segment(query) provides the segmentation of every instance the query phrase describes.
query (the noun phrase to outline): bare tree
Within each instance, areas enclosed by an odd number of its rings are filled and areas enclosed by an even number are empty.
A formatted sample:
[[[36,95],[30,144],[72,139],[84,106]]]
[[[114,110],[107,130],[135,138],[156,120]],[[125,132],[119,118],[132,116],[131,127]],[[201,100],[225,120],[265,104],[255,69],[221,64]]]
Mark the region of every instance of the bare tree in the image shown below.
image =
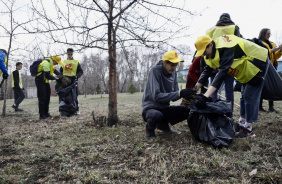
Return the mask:
[[[49,10],[45,3],[48,3],[49,7],[51,3],[42,1],[32,1],[33,8],[33,12],[46,21],[41,21],[34,25],[35,31],[28,30],[31,33],[44,33],[56,43],[66,44],[80,47],[80,49],[93,48],[101,49],[107,51],[109,64],[109,84],[108,125],[111,126],[118,122],[117,107],[117,52],[121,47],[121,43],[126,47],[131,47],[135,45],[143,45],[152,48],[157,48],[164,44],[170,45],[170,41],[183,36],[187,36],[187,30],[188,26],[183,26],[179,18],[193,15],[190,11],[173,5],[174,1],[168,1],[162,0],[157,2],[152,0],[133,0],[129,1],[117,0],[94,0],[91,2],[87,0],[66,0],[63,2],[54,1],[53,6],[49,9],[56,9],[57,15],[55,16],[48,14]],[[163,12],[168,12],[173,9],[173,14]]]
[[[1,37],[5,37],[9,39],[8,45],[7,56],[7,65],[6,63],[7,70],[9,66],[10,56],[12,52],[18,50],[18,48],[14,48],[12,51],[12,43],[13,43],[16,36],[21,35],[23,31],[21,28],[23,26],[33,21],[34,20],[27,20],[23,22],[19,22],[14,19],[16,19],[14,15],[22,7],[16,8],[15,7],[16,0],[5,0],[7,1],[1,0],[1,3],[7,8],[4,8],[8,11],[4,12],[0,12],[3,14],[9,16],[9,25],[7,26],[2,22],[0,22],[0,28],[4,29],[5,35]],[[7,92],[7,88],[8,84],[6,79],[5,84],[4,102],[3,104],[2,115],[5,116],[6,114],[6,104]],[[16,32],[19,30],[20,30],[20,32]]]

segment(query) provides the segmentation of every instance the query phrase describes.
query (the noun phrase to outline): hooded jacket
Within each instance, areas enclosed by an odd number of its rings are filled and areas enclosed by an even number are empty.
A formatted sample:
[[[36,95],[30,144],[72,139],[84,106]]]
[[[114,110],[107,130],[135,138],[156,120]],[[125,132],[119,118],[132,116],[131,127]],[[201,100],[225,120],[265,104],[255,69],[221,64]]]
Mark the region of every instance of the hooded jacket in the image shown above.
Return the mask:
[[[163,61],[161,60],[150,70],[145,90],[142,100],[142,112],[143,112],[148,109],[162,109],[166,108],[170,106],[170,101],[175,101],[179,99],[180,99],[179,94],[179,89],[177,79],[177,72],[175,71],[171,74],[167,73],[164,67],[163,66]]]

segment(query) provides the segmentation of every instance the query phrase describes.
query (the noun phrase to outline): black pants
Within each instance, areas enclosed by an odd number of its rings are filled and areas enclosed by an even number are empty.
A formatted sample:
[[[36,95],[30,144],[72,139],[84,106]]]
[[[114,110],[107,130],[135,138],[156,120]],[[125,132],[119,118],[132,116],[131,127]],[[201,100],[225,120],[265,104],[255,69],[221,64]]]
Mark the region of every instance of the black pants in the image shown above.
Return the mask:
[[[148,129],[154,130],[157,127],[162,130],[167,130],[169,127],[168,123],[171,123],[169,124],[174,125],[188,118],[189,110],[186,106],[179,105],[181,106],[171,106],[167,108],[163,109],[151,109],[145,110],[142,114],[142,116],[145,122],[147,122],[147,125]]]
[[[38,102],[40,118],[41,117],[49,114],[49,109],[50,97],[51,93],[50,84],[45,82],[41,77],[36,77],[35,80],[36,85],[37,89]]]
[[[14,103],[16,106],[17,107],[18,107],[20,103],[24,100],[25,96],[25,95],[22,89],[20,88],[13,87],[15,88],[13,88],[14,92]]]

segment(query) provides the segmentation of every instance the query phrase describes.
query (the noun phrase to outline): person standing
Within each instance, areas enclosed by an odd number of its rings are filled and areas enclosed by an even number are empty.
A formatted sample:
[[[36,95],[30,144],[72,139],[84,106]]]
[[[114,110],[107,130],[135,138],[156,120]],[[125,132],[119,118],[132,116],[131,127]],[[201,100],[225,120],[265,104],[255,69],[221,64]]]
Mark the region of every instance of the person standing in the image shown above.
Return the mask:
[[[214,39],[220,36],[227,35],[234,35],[240,37],[240,32],[239,28],[231,19],[230,15],[227,13],[223,13],[220,17],[216,25],[206,31],[206,35],[209,35],[211,39]],[[232,108],[233,110],[234,100],[234,91],[233,89],[234,77],[230,76],[231,75],[226,75],[224,81],[224,82],[216,92],[211,95],[212,98],[214,99],[218,99],[218,93],[221,94],[221,91],[223,87],[223,84],[225,85],[225,94],[226,100],[228,100],[232,102]],[[216,75],[217,71],[213,71],[210,78],[212,83]]]
[[[265,45],[268,50],[269,57],[272,64],[277,70],[278,64],[277,60],[281,57],[282,53],[282,44],[278,46],[273,42],[272,43],[269,39],[271,35],[271,33],[270,29],[266,28],[265,28],[260,31],[258,39],[260,39],[264,45]],[[269,112],[273,112],[280,113],[274,109],[274,102],[269,100]],[[261,97],[259,108],[260,111],[266,112],[267,111],[262,108],[263,100]]]
[[[70,79],[72,83],[76,80],[76,81],[83,75],[83,71],[79,60],[75,60],[73,57],[74,50],[72,48],[68,48],[67,51],[67,56],[68,56],[67,60],[64,60],[61,69],[60,67],[60,71],[62,74]],[[78,92],[78,86],[76,89],[77,98],[76,96],[77,110],[76,114],[79,115],[80,113],[79,109]]]
[[[23,93],[24,88],[23,88],[21,75],[20,71],[22,68],[22,64],[21,62],[17,62],[16,65],[16,69],[13,71],[12,76],[12,83],[11,85],[14,91],[14,105],[13,103],[12,108],[16,111],[23,111],[23,110],[19,108],[20,103],[24,100],[25,96],[24,91]]]
[[[227,35],[221,36],[213,40],[209,36],[205,35],[206,36],[199,37],[195,43],[197,51],[196,57],[203,55],[205,56],[205,61],[207,65],[201,75],[195,87],[198,89],[202,87],[203,81],[208,78],[213,69],[219,69],[210,87],[204,95],[198,95],[195,105],[199,108],[204,108],[208,99],[221,85],[224,79],[227,74],[233,76],[237,80],[242,83],[242,88],[241,92],[242,96],[240,100],[240,115],[239,122],[236,126],[235,131],[238,132],[235,136],[238,138],[254,137],[255,135],[253,131],[253,123],[258,120],[259,102],[264,81],[269,65],[268,53],[267,49],[247,40],[241,38],[234,35]]]
[[[54,77],[54,73],[59,75],[59,71],[55,70],[55,65],[62,62],[61,61],[61,57],[57,55],[56,55],[52,57],[45,57],[39,65],[38,64],[37,70],[37,74],[35,78],[35,81],[37,89],[38,102],[40,119],[46,119],[51,116],[49,113],[49,107],[51,91],[50,84],[49,85],[50,80],[58,80],[58,78]]]
[[[196,95],[196,90],[190,89],[184,89],[180,91],[178,86],[176,68],[179,62],[184,62],[183,60],[179,59],[176,51],[168,51],[163,55],[163,59],[158,62],[149,72],[149,74],[145,90],[142,100],[142,116],[146,124],[146,136],[148,140],[154,139],[156,138],[155,129],[157,128],[161,130],[166,133],[176,133],[170,128],[169,123],[173,125],[187,119],[189,113],[189,109],[183,105],[174,106],[170,106],[170,101],[176,101],[182,98],[189,100],[192,95]]]

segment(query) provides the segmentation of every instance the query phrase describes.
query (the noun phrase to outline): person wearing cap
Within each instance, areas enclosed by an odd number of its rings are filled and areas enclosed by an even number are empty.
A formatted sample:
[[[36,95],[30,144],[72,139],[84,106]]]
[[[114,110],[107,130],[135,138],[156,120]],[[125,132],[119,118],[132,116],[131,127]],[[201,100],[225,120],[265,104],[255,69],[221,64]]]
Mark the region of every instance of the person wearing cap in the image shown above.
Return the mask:
[[[16,111],[23,111],[22,109],[18,108],[21,102],[24,100],[25,96],[24,91],[23,93],[24,88],[23,88],[21,75],[20,71],[22,68],[22,64],[21,62],[17,62],[16,65],[16,69],[13,71],[12,76],[12,82],[11,87],[13,88],[14,94],[14,105],[13,103],[12,108]]]
[[[6,69],[7,57],[7,51],[3,49],[0,49],[0,71],[1,69],[0,73],[0,77],[3,72],[3,79],[7,79],[9,75],[8,74],[7,67]]]
[[[180,91],[178,86],[176,68],[179,62],[184,62],[183,60],[179,59],[176,51],[169,51],[164,54],[163,59],[158,62],[149,72],[149,74],[145,90],[142,100],[142,117],[146,123],[146,135],[149,140],[156,138],[155,129],[157,128],[161,130],[166,133],[173,133],[174,131],[170,128],[169,123],[173,125],[186,119],[188,115],[189,111],[186,106],[170,106],[170,101],[176,101],[182,98],[188,99],[193,98],[193,95],[196,95],[196,90],[190,89],[184,89]]]
[[[72,48],[68,48],[67,51],[67,56],[68,56],[67,60],[64,60],[63,63],[62,68],[61,66],[60,71],[62,74],[72,80],[71,81],[72,83],[74,80],[78,80],[83,74],[83,72],[82,68],[80,64],[80,60],[76,60],[73,58],[73,54],[74,50]],[[78,107],[77,110],[76,114],[79,115],[80,113],[79,109],[78,92],[78,88],[76,88],[76,95],[77,93],[76,102]]]
[[[213,40],[207,35],[199,37],[195,43],[195,45],[197,52],[196,56],[204,55],[204,58],[207,65],[201,75],[198,82],[195,86],[198,90],[202,86],[202,82],[209,76],[213,69],[219,70],[207,92],[203,95],[198,95],[195,104],[198,108],[205,108],[207,99],[219,88],[227,74],[233,76],[238,81],[242,83],[242,88],[241,92],[242,96],[240,100],[240,117],[239,122],[234,129],[238,132],[235,137],[242,138],[255,135],[252,128],[253,122],[257,122],[258,118],[259,102],[265,76],[267,72],[269,64],[268,53],[267,49],[247,40],[241,38],[234,35],[227,35],[221,36]]]
[[[228,35],[233,34],[239,37],[240,37],[240,32],[239,28],[231,19],[230,15],[227,13],[222,13],[218,21],[215,26],[212,27],[206,31],[206,35],[208,35],[212,38],[210,39],[214,39],[220,36]],[[224,83],[225,87],[225,95],[226,99],[232,102],[232,108],[233,110],[234,98],[234,91],[233,89],[234,77],[227,75],[225,78],[223,83],[219,89],[214,92],[211,96],[213,99],[217,99],[218,97],[217,93],[221,94],[221,90],[223,86]],[[211,76],[210,78],[212,83],[216,74],[216,71],[214,71]]]
[[[49,107],[51,91],[50,84],[50,80],[57,80],[60,78],[54,77],[54,74],[59,75],[60,73],[56,70],[55,65],[60,64],[62,65],[61,58],[60,56],[56,55],[55,56],[49,57],[45,57],[39,65],[38,64],[37,71],[37,75],[35,78],[36,88],[37,86],[38,103],[39,109],[40,119],[46,119],[49,117],[51,117],[49,113]]]

